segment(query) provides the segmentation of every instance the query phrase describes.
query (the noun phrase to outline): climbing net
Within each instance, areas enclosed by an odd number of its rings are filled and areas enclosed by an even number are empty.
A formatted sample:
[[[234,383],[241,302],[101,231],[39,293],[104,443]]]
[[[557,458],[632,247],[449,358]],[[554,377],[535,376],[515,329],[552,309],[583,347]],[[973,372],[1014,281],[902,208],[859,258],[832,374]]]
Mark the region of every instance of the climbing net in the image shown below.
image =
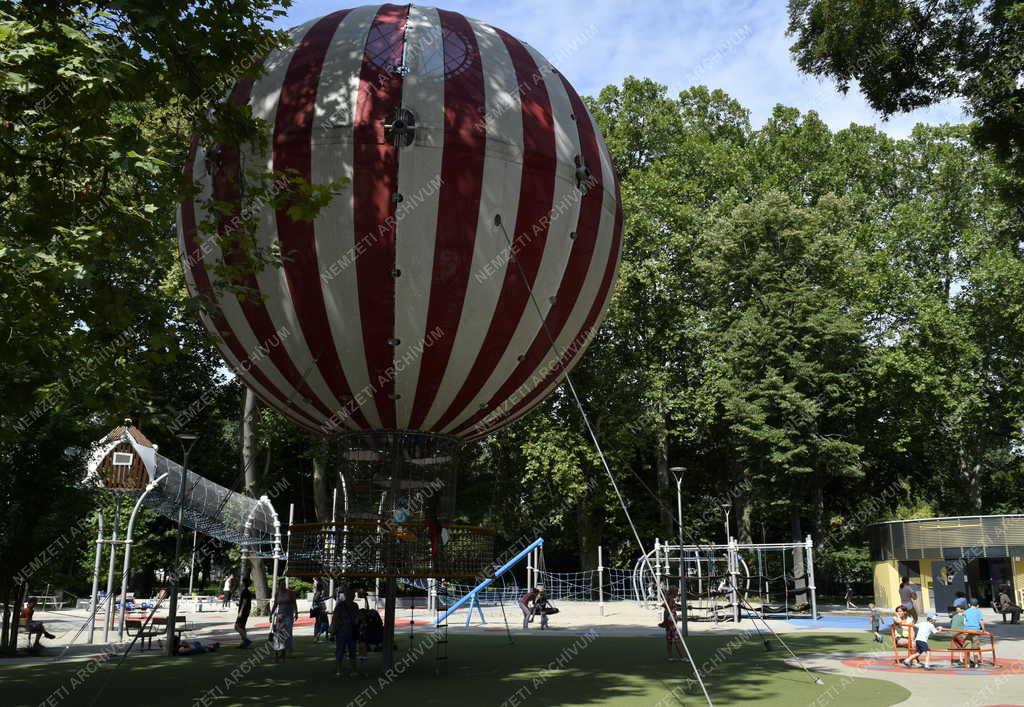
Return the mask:
[[[633,571],[614,568],[605,568],[574,572],[551,572],[544,570],[538,570],[538,583],[544,587],[545,593],[551,600],[572,601],[608,601],[633,600],[635,595],[633,587]]]
[[[477,595],[477,601],[479,605],[485,607],[498,606],[502,604],[514,604],[526,592],[509,573],[501,577],[502,584],[493,584],[487,587]],[[444,597],[456,599],[465,595],[474,589],[476,585],[449,581],[438,582],[436,591],[439,597]],[[401,580],[406,584],[428,591],[428,581],[423,578],[410,578]]]
[[[432,542],[430,530],[424,522],[407,521],[400,524],[389,520],[352,519],[344,522],[293,524],[290,529],[287,573],[292,576],[371,578],[429,578],[470,579],[484,576],[493,559],[494,533],[492,529],[459,525],[446,525],[443,529],[445,538],[438,546]]]

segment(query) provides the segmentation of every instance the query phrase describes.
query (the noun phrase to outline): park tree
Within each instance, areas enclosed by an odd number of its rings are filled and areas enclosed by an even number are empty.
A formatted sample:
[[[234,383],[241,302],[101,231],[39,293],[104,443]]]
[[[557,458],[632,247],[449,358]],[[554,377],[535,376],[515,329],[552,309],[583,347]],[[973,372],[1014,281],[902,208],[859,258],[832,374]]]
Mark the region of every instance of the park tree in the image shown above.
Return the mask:
[[[971,131],[976,144],[992,151],[1011,176],[1000,185],[1008,201],[1019,204],[1024,190],[1024,92],[1020,79],[1024,68],[1024,3],[1010,0],[884,0],[869,2],[854,0],[789,0],[789,32],[795,39],[791,49],[798,67],[804,72],[833,79],[844,93],[855,83],[871,105],[885,116],[959,98],[974,121]]]
[[[820,529],[827,493],[845,478],[857,478],[864,472],[855,420],[864,396],[863,369],[868,352],[863,344],[864,321],[855,294],[857,254],[846,225],[849,205],[830,195],[811,208],[777,191],[769,190],[756,200],[730,208],[709,224],[699,264],[705,308],[708,357],[705,396],[716,401],[732,450],[733,479],[759,498],[776,502],[789,515],[794,541],[803,539],[802,517],[809,516]],[[737,519],[741,535],[750,538],[753,503],[744,504]],[[771,511],[761,502],[759,512]]]
[[[226,2],[55,2],[0,2],[0,211],[0,405],[0,457],[4,461],[0,482],[0,602],[6,606],[3,647],[15,646],[9,619],[27,585],[22,570],[40,553],[66,535],[84,503],[80,483],[83,459],[99,425],[113,426],[128,412],[170,432],[181,409],[210,410],[202,395],[216,384],[216,360],[184,296],[177,264],[174,210],[182,192],[180,175],[189,133],[222,137],[255,129],[218,101],[231,80],[253,72],[252,58],[275,46],[281,37],[264,26],[280,14],[280,3],[263,0],[230,0]]]

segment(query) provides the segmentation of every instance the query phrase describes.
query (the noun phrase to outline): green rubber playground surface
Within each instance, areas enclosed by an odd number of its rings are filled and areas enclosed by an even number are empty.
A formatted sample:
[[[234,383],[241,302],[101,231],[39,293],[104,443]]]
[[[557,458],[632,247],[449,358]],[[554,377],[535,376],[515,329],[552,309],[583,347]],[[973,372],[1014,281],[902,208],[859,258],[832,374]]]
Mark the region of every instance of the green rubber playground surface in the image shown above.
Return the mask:
[[[429,633],[417,637],[411,648],[408,636],[400,637],[393,680],[381,673],[378,656],[372,655],[362,678],[334,676],[333,644],[313,644],[310,638],[296,639],[296,652],[285,664],[274,665],[265,640],[243,652],[225,644],[219,652],[191,657],[132,657],[115,669],[115,661],[36,664],[0,667],[0,701],[7,707],[26,705],[176,705],[276,705],[320,706],[325,705],[505,705],[644,705],[648,707],[704,704],[697,684],[688,678],[688,664],[666,661],[663,639],[634,637],[572,636],[552,634],[517,637],[511,646],[503,635],[450,635],[449,656],[439,676],[434,676],[435,652]],[[704,666],[708,688],[715,704],[787,705],[836,704],[870,707],[895,704],[910,696],[907,690],[889,681],[822,674],[823,685],[816,685],[804,672],[785,663],[780,645],[767,653],[757,635],[748,636],[695,636],[688,640],[698,664]],[[855,634],[791,634],[787,641],[797,652],[874,652],[875,645]]]

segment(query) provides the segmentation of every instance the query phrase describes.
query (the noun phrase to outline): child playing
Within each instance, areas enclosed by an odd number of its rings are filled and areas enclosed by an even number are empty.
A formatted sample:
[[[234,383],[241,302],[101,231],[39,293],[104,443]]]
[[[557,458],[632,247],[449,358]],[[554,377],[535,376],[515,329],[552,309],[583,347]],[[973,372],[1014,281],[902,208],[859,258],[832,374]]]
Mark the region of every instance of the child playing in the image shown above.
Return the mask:
[[[952,663],[960,666],[964,666],[964,650],[966,642],[967,634],[963,633],[955,633],[952,640],[954,646]],[[951,624],[950,628],[953,632],[964,628],[965,622],[965,606],[954,603],[955,609],[954,613],[951,619]]]
[[[897,606],[895,610],[895,617],[893,621],[892,628],[894,635],[894,639],[896,647],[910,647],[910,630],[913,626],[913,622],[909,620],[909,616],[906,609],[902,606]]]
[[[683,660],[684,658],[682,641],[676,628],[675,617],[677,609],[676,598],[678,594],[677,588],[673,587],[665,594],[665,603],[663,607],[663,624],[666,634],[666,649],[669,662],[677,659],[673,654],[673,650],[678,655],[678,660]]]
[[[983,613],[979,606],[979,601],[977,597],[973,597],[970,601],[970,608],[965,611],[964,616],[964,629],[970,631],[976,631],[980,632],[985,630],[985,623],[983,617]],[[968,652],[969,667],[973,669],[981,664],[981,655],[980,650],[981,646],[978,634],[969,633],[965,645]]]
[[[874,641],[881,643],[883,642],[880,632],[881,624],[881,613],[879,609],[877,609],[874,602],[869,602],[868,606],[869,612],[871,630],[874,636]]]
[[[533,613],[540,616],[540,627],[543,631],[548,628],[549,618],[548,619],[549,607],[549,603],[547,598],[543,589],[540,589],[537,597],[534,602]]]
[[[934,613],[929,613],[924,620],[919,621],[915,628],[915,650],[901,663],[906,667],[912,667],[913,662],[916,661],[921,665],[921,657],[924,657],[923,668],[927,670],[933,669],[930,663],[930,651],[928,641],[931,635],[945,630],[935,624],[937,618]]]

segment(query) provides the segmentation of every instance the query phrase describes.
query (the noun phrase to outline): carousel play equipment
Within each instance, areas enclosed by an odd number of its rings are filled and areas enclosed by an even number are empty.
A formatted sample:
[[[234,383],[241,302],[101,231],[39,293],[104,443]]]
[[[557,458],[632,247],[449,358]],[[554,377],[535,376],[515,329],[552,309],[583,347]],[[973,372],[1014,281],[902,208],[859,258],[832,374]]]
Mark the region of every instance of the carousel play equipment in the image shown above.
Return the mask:
[[[667,544],[656,539],[653,550],[636,562],[633,572],[632,585],[636,601],[647,607],[655,600],[658,587],[678,586],[681,596],[686,596],[689,620],[735,621],[756,616],[762,619],[818,618],[812,538],[808,536],[804,542],[778,543],[740,543],[733,537],[725,544],[689,545]]]
[[[290,46],[268,53],[260,78],[237,81],[227,99],[267,124],[270,148],[192,143],[185,169],[197,191],[179,207],[179,240],[186,285],[204,303],[202,318],[230,369],[264,402],[304,429],[341,438],[345,450],[337,461],[340,511],[327,523],[290,526],[287,573],[385,584],[387,631],[393,631],[395,581],[459,578],[476,585],[492,572],[493,531],[453,522],[460,443],[481,439],[530,411],[560,384],[596,334],[610,299],[622,247],[622,213],[616,175],[595,121],[567,79],[534,49],[503,31],[453,12],[412,5],[382,5],[340,10],[292,29]],[[313,221],[293,220],[289,210],[265,207],[253,238],[232,238],[253,173],[288,173],[316,184],[350,180]],[[244,248],[283,255],[278,264]],[[385,640],[385,666],[391,663],[391,641]]]
[[[102,497],[113,497],[114,512],[107,532],[102,510],[97,510],[97,532],[94,571],[87,627],[90,643],[94,641],[95,618],[103,608],[103,642],[108,641],[116,615],[118,640],[124,639],[129,577],[136,519],[142,507],[152,510],[194,531],[194,540],[189,575],[193,575],[195,558],[195,539],[200,535],[240,547],[243,566],[247,558],[272,559],[275,580],[279,561],[284,558],[281,525],[273,505],[266,496],[256,498],[232,491],[161,455],[157,446],[128,421],[114,429],[97,444],[88,463],[86,484],[96,488]],[[101,599],[99,586],[101,565],[104,548],[110,553],[105,596]],[[115,586],[118,547],[124,548],[119,586]],[[120,536],[122,524],[122,505],[128,513],[124,536]]]

